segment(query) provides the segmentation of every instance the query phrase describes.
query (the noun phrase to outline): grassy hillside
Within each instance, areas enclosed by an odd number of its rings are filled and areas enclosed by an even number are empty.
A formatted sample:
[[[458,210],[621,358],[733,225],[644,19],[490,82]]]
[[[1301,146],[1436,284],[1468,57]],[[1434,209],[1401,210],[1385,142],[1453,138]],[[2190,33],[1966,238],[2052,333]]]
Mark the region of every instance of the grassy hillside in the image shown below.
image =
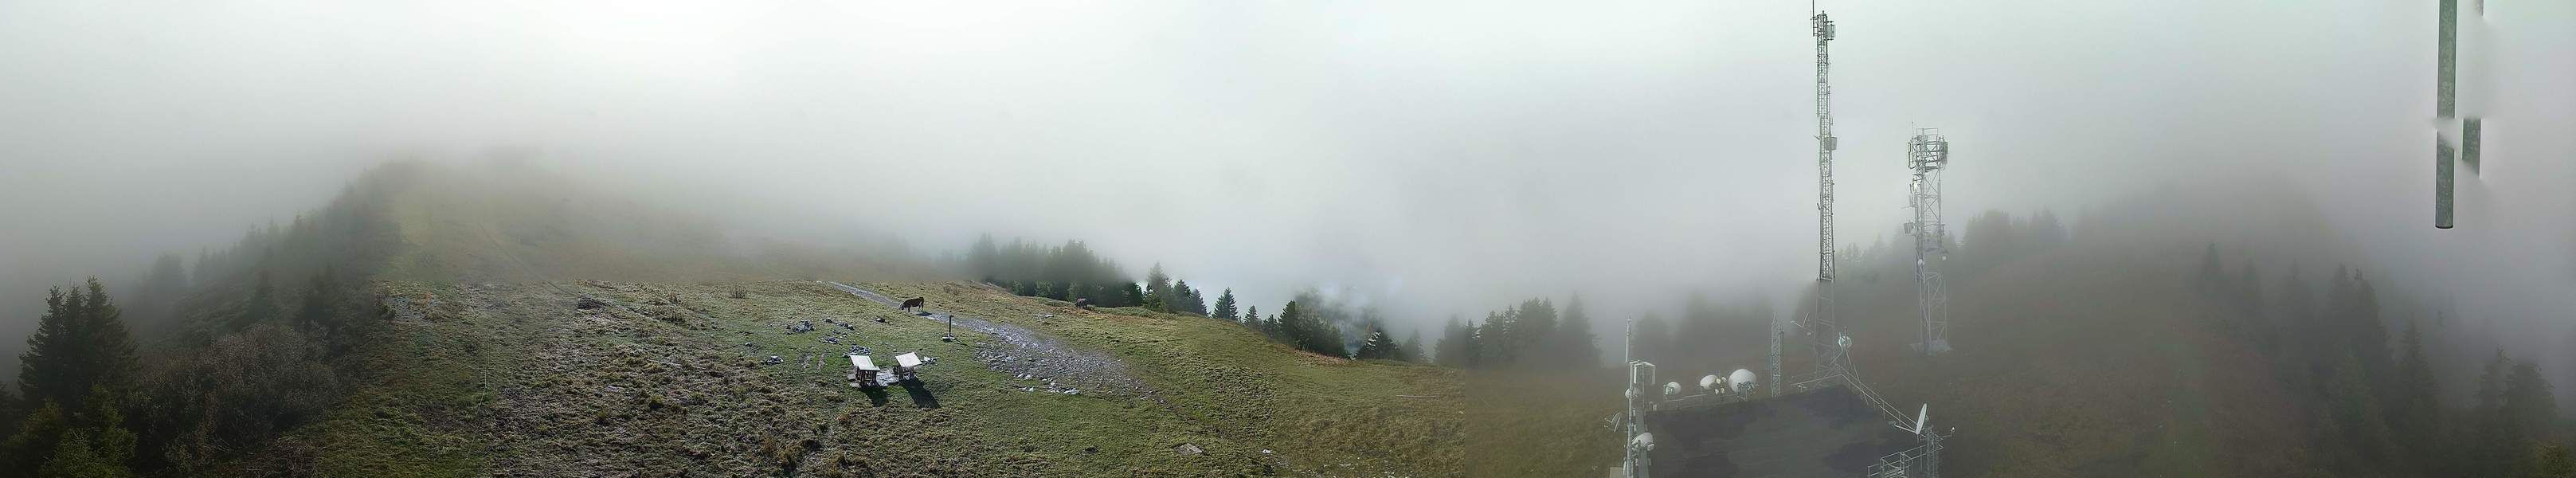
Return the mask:
[[[793,474],[819,476],[1455,476],[1459,461],[1458,380],[1449,369],[1389,363],[1362,363],[1291,352],[1227,323],[1201,318],[1124,311],[1088,312],[960,284],[878,284],[889,294],[927,296],[941,309],[1018,325],[1121,358],[1152,393],[1117,396],[1022,390],[1040,385],[977,361],[970,348],[995,338],[961,330],[958,343],[941,343],[942,325],[811,282],[774,281],[723,285],[576,283],[571,290],[633,306],[580,311],[566,294],[547,286],[386,283],[384,302],[396,334],[364,357],[386,373],[323,421],[299,431],[245,470],[301,468],[336,476],[644,476]],[[923,372],[925,386],[868,392],[846,385],[843,346],[818,341],[832,332],[883,357],[913,350],[938,359]],[[814,320],[816,332],[787,333],[786,322]],[[772,354],[787,363],[763,364]]]
[[[589,190],[545,174],[405,165],[372,172],[350,196],[352,227],[384,240],[289,271],[276,261],[303,253],[297,241],[328,235],[330,227],[251,242],[240,273],[200,291],[188,321],[209,341],[241,326],[255,271],[278,275],[279,303],[295,304],[300,277],[328,266],[363,281],[363,304],[348,308],[372,328],[344,354],[328,355],[341,384],[313,391],[328,407],[281,423],[282,435],[218,452],[232,458],[201,474],[251,476],[1462,476],[1461,381],[1455,370],[1391,362],[1353,361],[1293,351],[1230,322],[1128,309],[1090,311],[947,279],[944,272],[919,258],[739,237],[719,224]],[[863,346],[885,366],[901,351],[934,357],[918,387],[854,388],[844,378],[852,345]],[[928,296],[933,309],[1010,328],[1002,335],[960,328],[957,342],[943,342],[944,324],[846,293],[813,279],[850,281],[888,296]],[[1007,345],[1035,341],[1088,362],[1038,365]],[[1113,377],[1118,387],[1075,388],[1091,375]],[[605,299],[615,307],[577,309],[583,296]],[[1085,377],[1023,373],[1067,370],[1084,369]],[[812,322],[813,332],[790,332],[787,323]]]

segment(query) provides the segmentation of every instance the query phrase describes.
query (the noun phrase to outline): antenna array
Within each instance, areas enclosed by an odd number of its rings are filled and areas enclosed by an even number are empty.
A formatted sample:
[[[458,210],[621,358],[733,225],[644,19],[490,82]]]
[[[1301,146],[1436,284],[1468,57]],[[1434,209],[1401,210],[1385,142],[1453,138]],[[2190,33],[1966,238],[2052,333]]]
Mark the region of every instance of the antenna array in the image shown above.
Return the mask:
[[[1918,311],[1922,332],[1921,341],[1913,346],[1927,356],[1949,351],[1951,345],[1946,341],[1947,321],[1947,300],[1945,284],[1938,271],[1938,265],[1946,256],[1944,223],[1942,217],[1940,171],[1946,167],[1950,150],[1946,137],[1935,128],[1919,128],[1908,144],[1908,167],[1913,173],[1910,189],[1914,220],[1905,225],[1904,230],[1914,237],[1916,254],[1915,275],[1918,292]]]

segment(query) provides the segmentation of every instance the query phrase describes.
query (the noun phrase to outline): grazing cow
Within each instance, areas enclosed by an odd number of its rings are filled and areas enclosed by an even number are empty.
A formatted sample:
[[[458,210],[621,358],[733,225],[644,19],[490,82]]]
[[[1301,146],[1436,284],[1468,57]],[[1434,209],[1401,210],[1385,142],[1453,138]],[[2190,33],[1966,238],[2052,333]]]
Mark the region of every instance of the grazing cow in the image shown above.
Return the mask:
[[[1088,310],[1092,308],[1092,301],[1088,298],[1078,298],[1073,302],[1076,307]]]
[[[901,304],[900,308],[904,310],[909,310],[922,307],[926,302],[926,297],[916,297],[914,298],[906,299]]]

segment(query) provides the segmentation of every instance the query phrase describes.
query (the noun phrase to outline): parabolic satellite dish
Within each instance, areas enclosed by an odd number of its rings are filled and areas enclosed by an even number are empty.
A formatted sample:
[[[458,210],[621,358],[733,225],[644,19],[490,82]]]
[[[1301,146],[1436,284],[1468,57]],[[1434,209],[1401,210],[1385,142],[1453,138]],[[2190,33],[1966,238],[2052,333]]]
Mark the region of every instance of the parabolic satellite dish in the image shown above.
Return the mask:
[[[1719,391],[1722,381],[1717,375],[1708,375],[1699,380],[1699,386],[1704,389],[1713,392]]]
[[[1729,374],[1728,383],[1736,391],[1740,393],[1749,391],[1753,388],[1756,378],[1754,373],[1746,369],[1739,369]]]

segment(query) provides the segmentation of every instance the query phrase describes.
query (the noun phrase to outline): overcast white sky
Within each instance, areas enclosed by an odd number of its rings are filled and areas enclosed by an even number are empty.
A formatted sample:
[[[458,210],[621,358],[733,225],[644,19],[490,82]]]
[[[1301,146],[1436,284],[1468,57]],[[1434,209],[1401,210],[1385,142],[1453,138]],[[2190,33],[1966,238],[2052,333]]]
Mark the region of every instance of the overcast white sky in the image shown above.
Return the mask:
[[[0,276],[1,294],[39,294],[42,284],[93,273],[121,278],[156,250],[192,250],[319,204],[364,166],[399,153],[461,158],[494,145],[541,147],[555,167],[707,200],[886,226],[926,250],[961,248],[978,231],[1048,240],[1082,238],[1139,271],[1155,261],[1206,289],[1232,287],[1268,310],[1305,284],[1401,296],[1400,317],[1477,316],[1516,297],[1586,291],[1622,317],[1691,288],[1784,295],[1814,275],[1813,49],[1805,2],[1239,1],[1165,2],[0,2]],[[2465,189],[2461,231],[2429,229],[2434,10],[2429,1],[1827,2],[1841,33],[1833,48],[1842,237],[1862,245],[1893,235],[1906,214],[1900,146],[1912,126],[1942,127],[1956,145],[1948,211],[2074,209],[2147,188],[2271,170],[2328,204],[2336,223],[2382,261],[2432,279],[2532,281],[2497,294],[2532,297],[2576,278],[2576,134],[2576,6],[2557,0],[2495,0],[2479,34],[2487,51],[2465,94],[2489,116],[2488,171]],[[2519,301],[2530,320],[2568,320],[2558,302]]]

